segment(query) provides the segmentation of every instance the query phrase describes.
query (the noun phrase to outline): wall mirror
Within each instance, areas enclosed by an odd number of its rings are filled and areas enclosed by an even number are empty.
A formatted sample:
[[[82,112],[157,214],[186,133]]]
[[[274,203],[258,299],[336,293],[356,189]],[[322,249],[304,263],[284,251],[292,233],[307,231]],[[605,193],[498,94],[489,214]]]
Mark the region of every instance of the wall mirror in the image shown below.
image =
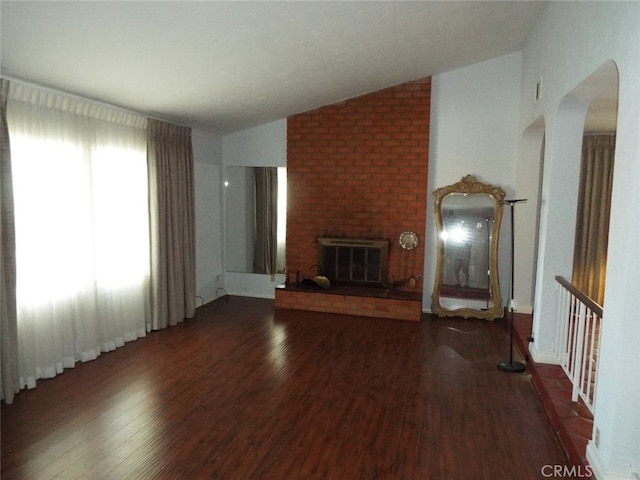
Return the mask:
[[[226,212],[225,216],[226,232],[226,272],[269,274],[284,273],[286,224],[286,167],[245,167],[227,166],[225,175]]]
[[[503,210],[504,190],[499,187],[478,182],[475,176],[467,175],[455,184],[437,189],[433,192],[437,235],[437,264],[431,311],[440,316],[460,316],[466,318],[473,317],[491,320],[503,316],[503,309],[498,274],[498,239]]]

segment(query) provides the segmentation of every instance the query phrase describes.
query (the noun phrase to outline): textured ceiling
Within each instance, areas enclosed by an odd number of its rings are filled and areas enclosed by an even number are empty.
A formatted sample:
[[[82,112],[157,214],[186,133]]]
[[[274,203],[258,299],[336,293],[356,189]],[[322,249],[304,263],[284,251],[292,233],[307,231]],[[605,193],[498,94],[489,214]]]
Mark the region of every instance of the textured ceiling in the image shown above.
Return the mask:
[[[7,77],[24,80],[220,134],[236,131],[408,81],[447,71],[520,50],[547,3],[535,1],[461,1],[247,2],[120,2],[112,1],[58,2],[1,1],[0,6],[1,32],[1,73]]]

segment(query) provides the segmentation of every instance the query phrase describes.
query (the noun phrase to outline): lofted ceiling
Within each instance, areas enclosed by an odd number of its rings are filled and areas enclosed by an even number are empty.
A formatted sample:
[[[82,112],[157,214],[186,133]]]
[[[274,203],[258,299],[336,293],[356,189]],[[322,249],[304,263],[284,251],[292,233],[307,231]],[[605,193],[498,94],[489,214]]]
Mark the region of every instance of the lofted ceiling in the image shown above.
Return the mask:
[[[440,73],[521,50],[547,3],[542,1],[349,1],[345,2],[301,1],[226,1],[80,1],[0,1],[0,45],[1,73],[8,78],[20,79],[189,126],[221,134],[233,132],[408,81]]]

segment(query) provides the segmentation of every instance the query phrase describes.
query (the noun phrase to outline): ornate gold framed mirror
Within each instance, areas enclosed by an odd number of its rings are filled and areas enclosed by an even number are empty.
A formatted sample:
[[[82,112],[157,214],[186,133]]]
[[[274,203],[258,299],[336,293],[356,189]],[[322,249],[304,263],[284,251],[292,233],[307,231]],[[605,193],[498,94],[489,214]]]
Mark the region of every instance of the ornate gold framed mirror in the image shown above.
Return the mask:
[[[498,239],[503,210],[504,190],[497,186],[481,183],[472,175],[467,175],[457,183],[437,189],[433,192],[437,235],[437,264],[431,308],[432,312],[440,316],[460,316],[466,318],[473,317],[491,320],[504,316],[498,276]]]

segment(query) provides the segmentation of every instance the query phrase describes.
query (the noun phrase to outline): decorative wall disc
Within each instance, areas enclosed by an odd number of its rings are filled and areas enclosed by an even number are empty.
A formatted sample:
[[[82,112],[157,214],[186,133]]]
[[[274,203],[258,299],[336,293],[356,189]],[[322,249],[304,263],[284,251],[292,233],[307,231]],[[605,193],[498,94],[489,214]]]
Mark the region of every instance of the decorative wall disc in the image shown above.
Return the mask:
[[[402,248],[406,250],[411,250],[418,246],[419,240],[417,234],[411,231],[405,231],[400,235],[399,239],[399,243]]]

